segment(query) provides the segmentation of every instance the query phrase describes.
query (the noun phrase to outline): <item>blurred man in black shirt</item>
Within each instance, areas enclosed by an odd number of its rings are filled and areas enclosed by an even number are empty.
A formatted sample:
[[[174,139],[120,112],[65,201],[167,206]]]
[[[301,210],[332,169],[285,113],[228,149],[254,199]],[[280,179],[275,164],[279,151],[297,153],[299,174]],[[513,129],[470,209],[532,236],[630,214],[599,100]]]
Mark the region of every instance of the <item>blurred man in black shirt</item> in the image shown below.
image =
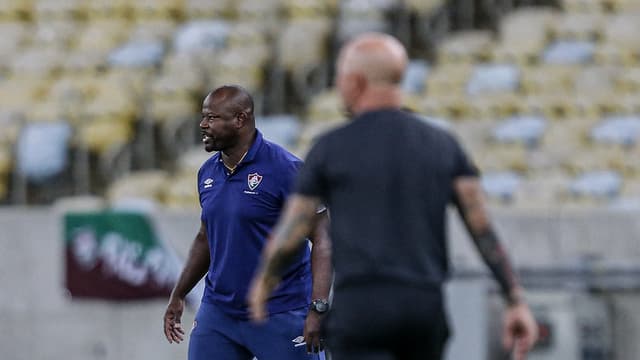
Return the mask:
[[[477,172],[456,140],[448,133],[429,125],[401,109],[401,91],[399,87],[407,62],[406,50],[396,39],[384,34],[364,34],[349,42],[341,51],[337,66],[337,87],[347,109],[354,117],[352,122],[323,136],[310,151],[299,176],[295,194],[291,197],[266,249],[264,262],[255,279],[250,297],[254,319],[264,318],[264,301],[278,283],[280,272],[312,227],[315,210],[320,203],[327,204],[331,214],[331,233],[335,271],[335,297],[328,324],[329,349],[336,360],[407,359],[434,360],[442,357],[448,331],[442,296],[442,285],[448,274],[446,231],[446,209],[449,202],[456,205],[479,251],[498,282],[508,305],[505,316],[503,341],[506,348],[515,347],[517,358],[524,358],[537,338],[537,328],[506,254],[490,224]]]

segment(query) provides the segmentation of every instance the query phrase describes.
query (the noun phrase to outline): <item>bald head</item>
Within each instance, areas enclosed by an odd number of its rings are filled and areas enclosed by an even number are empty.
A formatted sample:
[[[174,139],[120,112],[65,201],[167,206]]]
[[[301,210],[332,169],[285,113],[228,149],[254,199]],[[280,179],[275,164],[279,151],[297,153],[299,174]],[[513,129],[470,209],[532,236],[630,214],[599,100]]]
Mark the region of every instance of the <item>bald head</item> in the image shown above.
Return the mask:
[[[239,86],[232,85],[219,87],[208,94],[204,100],[202,107],[202,118],[200,126],[206,151],[220,151],[233,153],[236,149],[243,149],[249,145],[253,138],[255,131],[254,105],[252,97],[246,90]]]
[[[391,36],[380,33],[365,33],[354,38],[343,47],[338,58],[336,84],[347,112],[353,115],[382,108],[396,108],[401,106],[402,98],[400,87],[408,61],[406,51],[402,44],[396,39]]]
[[[217,88],[209,93],[205,99],[204,104],[212,108],[217,108],[223,111],[235,114],[242,112],[246,113],[253,120],[254,103],[251,95],[242,87],[235,85],[226,85]]]
[[[366,33],[356,37],[345,45],[341,51],[338,62],[338,71],[344,74],[356,73],[365,77],[370,84],[375,85],[396,85],[400,83],[403,77],[408,60],[405,48],[399,41],[392,36],[380,33]]]

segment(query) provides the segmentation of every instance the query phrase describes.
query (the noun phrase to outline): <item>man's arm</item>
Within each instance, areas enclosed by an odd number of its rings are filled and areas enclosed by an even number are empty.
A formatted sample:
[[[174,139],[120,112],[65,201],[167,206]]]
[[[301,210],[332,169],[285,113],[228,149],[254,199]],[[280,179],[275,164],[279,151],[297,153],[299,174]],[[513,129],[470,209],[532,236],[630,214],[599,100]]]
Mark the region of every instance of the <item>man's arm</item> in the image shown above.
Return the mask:
[[[184,307],[185,297],[204,275],[207,273],[210,261],[209,249],[205,225],[201,221],[201,226],[194,240],[190,249],[187,261],[171,294],[169,302],[164,317],[164,329],[165,335],[169,343],[175,342],[178,343],[184,339],[184,331],[181,326],[181,318]]]
[[[288,200],[280,219],[275,227],[270,240],[265,248],[262,261],[254,278],[249,294],[249,300],[252,317],[257,320],[262,320],[266,317],[265,306],[266,301],[279,282],[281,274],[287,266],[292,261],[300,247],[304,245],[305,239],[311,232],[317,220],[316,210],[320,203],[318,198],[294,194]]]
[[[462,219],[482,258],[493,274],[500,287],[505,299],[508,304],[516,304],[522,300],[522,291],[506,252],[499,240],[491,225],[482,190],[479,181],[476,177],[464,177],[456,179],[454,187],[457,208]]]
[[[316,216],[318,219],[313,233],[309,238],[313,245],[311,253],[312,278],[312,291],[311,300],[319,299],[328,300],[332,281],[331,244],[328,232],[329,220],[326,210]],[[320,332],[323,315],[314,311],[310,311],[305,322],[304,335],[308,352],[315,352],[323,350],[323,345]]]
[[[524,359],[527,353],[536,341],[538,332],[537,326],[528,306],[523,298],[523,290],[518,281],[506,252],[499,240],[491,225],[480,183],[477,177],[460,177],[454,181],[455,201],[459,212],[481,256],[493,274],[501,289],[504,297],[508,305],[503,328],[503,345],[510,351],[514,350],[516,359]]]

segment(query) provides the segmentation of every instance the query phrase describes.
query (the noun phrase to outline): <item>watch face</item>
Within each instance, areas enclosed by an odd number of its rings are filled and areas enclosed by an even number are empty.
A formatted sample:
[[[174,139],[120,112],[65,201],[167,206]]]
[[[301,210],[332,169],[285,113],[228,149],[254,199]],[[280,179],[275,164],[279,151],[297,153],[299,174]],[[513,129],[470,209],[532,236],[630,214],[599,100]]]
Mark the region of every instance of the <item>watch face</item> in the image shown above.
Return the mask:
[[[323,301],[314,301],[313,304],[314,310],[320,313],[323,313],[327,311],[328,309],[328,303]]]

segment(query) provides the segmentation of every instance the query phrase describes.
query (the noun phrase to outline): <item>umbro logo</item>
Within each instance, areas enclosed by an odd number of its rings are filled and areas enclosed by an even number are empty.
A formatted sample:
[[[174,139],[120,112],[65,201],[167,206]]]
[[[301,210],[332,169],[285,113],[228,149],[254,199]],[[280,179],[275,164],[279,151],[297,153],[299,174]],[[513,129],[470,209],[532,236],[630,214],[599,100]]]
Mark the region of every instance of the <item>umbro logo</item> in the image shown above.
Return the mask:
[[[204,182],[204,187],[205,189],[208,188],[212,187],[213,185],[214,180],[211,178],[207,178]]]

